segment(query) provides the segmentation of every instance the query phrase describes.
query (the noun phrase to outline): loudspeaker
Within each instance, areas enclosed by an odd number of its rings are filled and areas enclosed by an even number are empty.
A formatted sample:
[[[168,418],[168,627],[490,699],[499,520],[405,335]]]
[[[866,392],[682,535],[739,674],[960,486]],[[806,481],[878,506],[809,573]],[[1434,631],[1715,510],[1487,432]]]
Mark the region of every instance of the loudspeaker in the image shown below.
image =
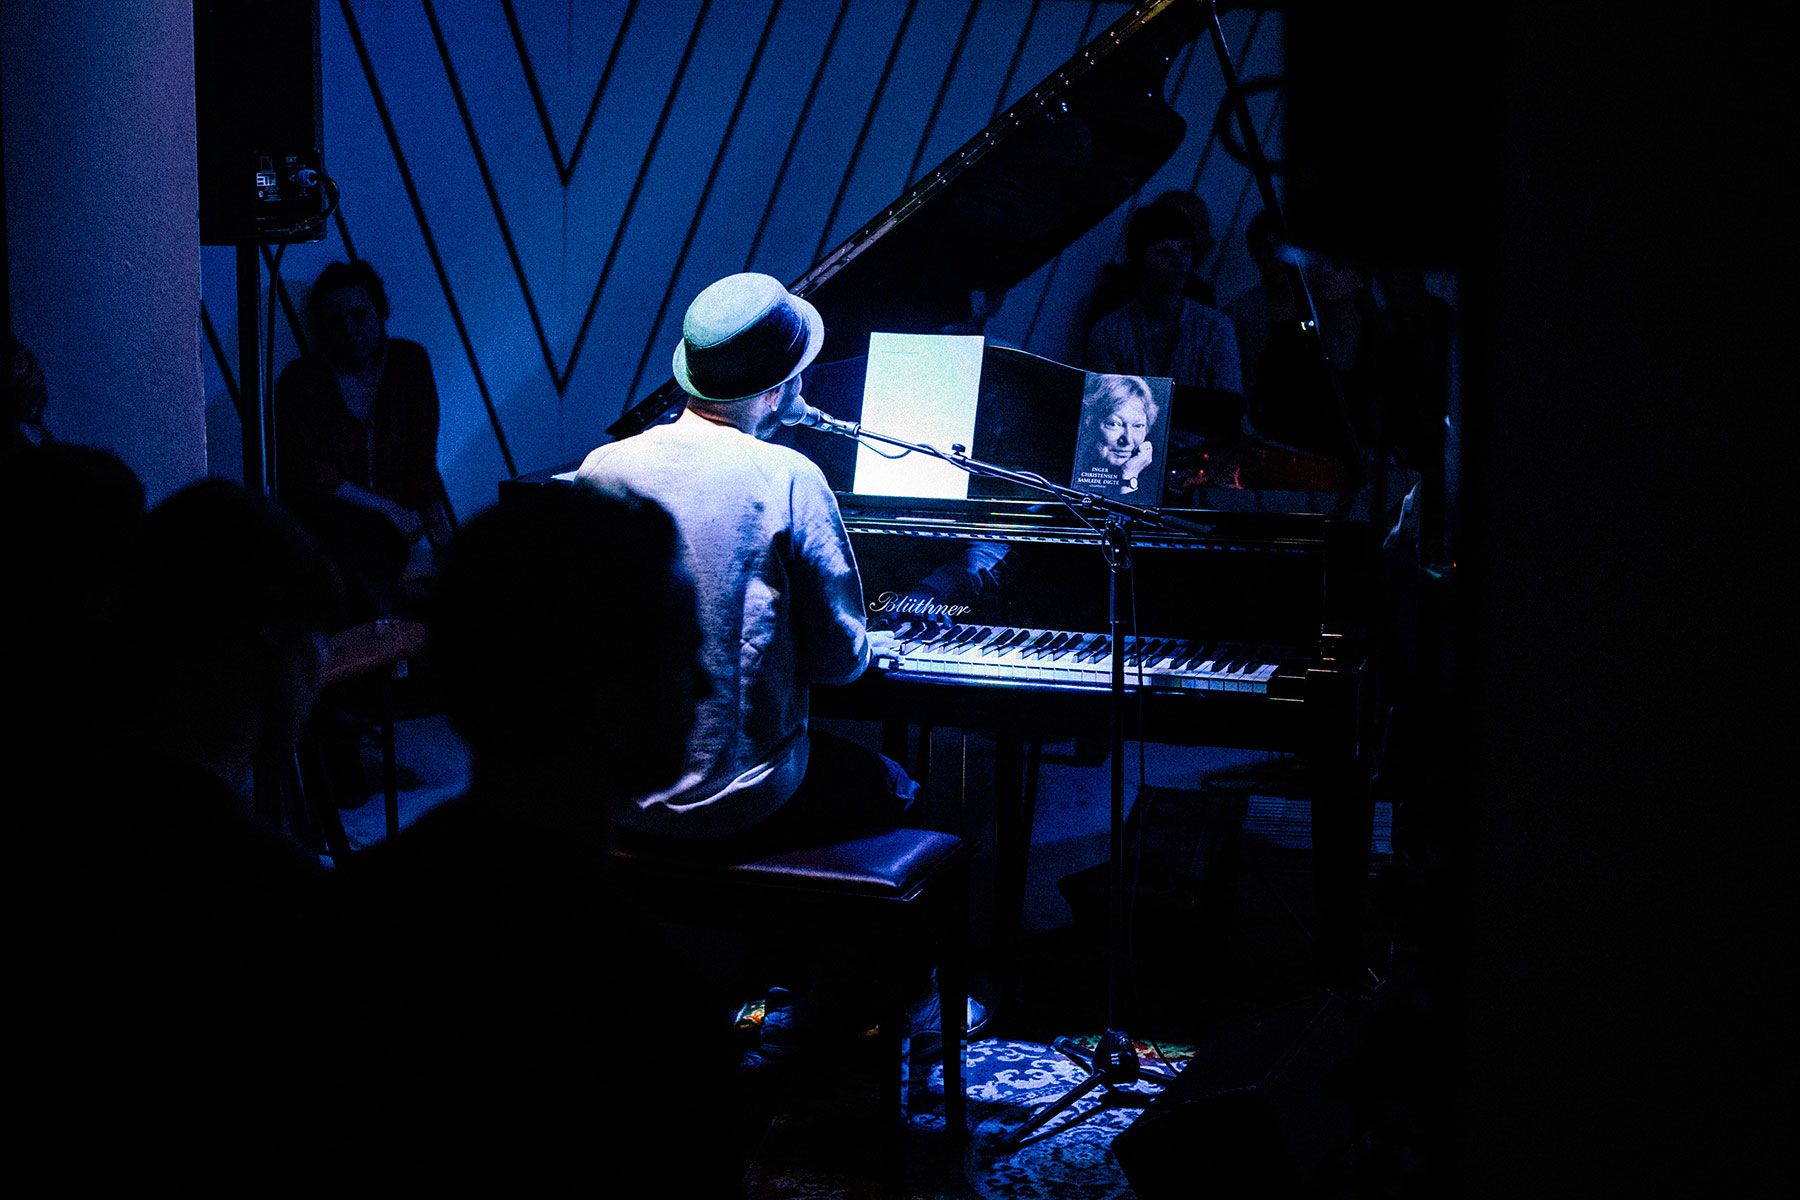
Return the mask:
[[[1195,1195],[1266,1198],[1304,1195],[1330,1156],[1347,1145],[1352,1131],[1349,1109],[1329,1095],[1330,1074],[1350,1058],[1356,1032],[1352,1014],[1334,997],[1321,993],[1264,1012],[1232,1027],[1205,1044],[1137,1119],[1114,1139],[1113,1151],[1139,1200],[1188,1200]]]
[[[197,141],[202,245],[233,245],[315,241],[324,237],[325,189],[318,0],[194,0]]]

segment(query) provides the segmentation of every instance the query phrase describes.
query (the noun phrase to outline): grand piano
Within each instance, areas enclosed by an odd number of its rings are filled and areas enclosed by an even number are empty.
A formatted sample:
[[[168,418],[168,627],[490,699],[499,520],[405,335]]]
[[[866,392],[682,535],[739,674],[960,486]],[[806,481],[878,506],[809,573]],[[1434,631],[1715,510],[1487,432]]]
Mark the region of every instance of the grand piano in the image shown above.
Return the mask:
[[[1184,519],[1181,527],[1133,532],[1135,636],[1126,646],[1131,737],[1165,743],[1280,750],[1305,756],[1313,784],[1314,872],[1322,974],[1331,981],[1354,980],[1372,811],[1367,768],[1372,676],[1366,647],[1376,542],[1370,523],[1319,511],[1269,511],[1267,500],[1171,478],[1163,502]],[[815,715],[883,722],[891,751],[901,756],[908,727],[962,728],[993,735],[996,746],[997,981],[1003,993],[1018,980],[1017,940],[1035,796],[1036,750],[1044,741],[1108,728],[1110,659],[1105,642],[1109,577],[1096,528],[1044,496],[1005,486],[975,490],[967,501],[905,502],[857,495],[849,489],[849,442],[795,429],[789,443],[818,461],[834,485],[862,572],[872,620],[903,635],[903,653],[849,686],[813,690]],[[861,366],[872,332],[937,333],[969,320],[972,298],[1004,293],[1134,196],[1183,141],[1185,124],[1161,97],[1171,58],[1206,31],[1207,12],[1193,0],[1162,0],[1137,6],[789,286],[820,308],[830,332],[804,384],[809,401],[846,420],[859,415]],[[1008,388],[1008,356],[990,347],[984,357],[982,406],[1029,423],[1034,399],[1027,387]],[[679,413],[683,396],[672,380],[622,415],[607,433],[626,438]],[[1000,457],[1019,452],[999,420],[978,440]],[[540,484],[556,472],[537,472],[502,487]]]

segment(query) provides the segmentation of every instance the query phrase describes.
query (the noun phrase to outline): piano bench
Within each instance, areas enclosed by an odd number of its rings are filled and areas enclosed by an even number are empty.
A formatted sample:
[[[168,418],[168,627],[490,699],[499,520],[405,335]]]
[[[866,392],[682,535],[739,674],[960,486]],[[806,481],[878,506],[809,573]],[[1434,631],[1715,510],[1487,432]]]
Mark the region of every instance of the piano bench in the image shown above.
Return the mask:
[[[611,859],[617,885],[671,923],[738,932],[748,925],[778,929],[804,944],[835,943],[883,947],[883,958],[898,958],[914,951],[935,961],[941,1045],[948,1048],[943,1059],[946,1131],[959,1143],[967,1135],[967,1109],[963,1078],[963,1046],[967,991],[968,866],[962,839],[939,831],[872,826],[839,841],[797,847],[743,861],[716,863],[627,848],[615,848]],[[907,1020],[910,996],[895,988],[879,999],[878,1059],[882,1064],[881,1101],[884,1116],[904,1124]]]

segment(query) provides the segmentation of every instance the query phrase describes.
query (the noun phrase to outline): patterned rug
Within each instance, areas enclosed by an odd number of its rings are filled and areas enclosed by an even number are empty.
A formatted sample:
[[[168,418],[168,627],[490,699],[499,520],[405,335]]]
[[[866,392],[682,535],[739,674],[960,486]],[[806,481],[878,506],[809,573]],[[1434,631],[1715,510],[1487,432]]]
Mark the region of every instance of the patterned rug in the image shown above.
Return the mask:
[[[1047,1045],[1005,1039],[985,1039],[969,1045],[965,1067],[970,1116],[970,1139],[960,1159],[947,1162],[943,1154],[942,1066],[934,1063],[909,1102],[909,1120],[896,1179],[879,1179],[866,1143],[867,1098],[817,1093],[805,1111],[778,1118],[751,1172],[749,1200],[1124,1200],[1134,1195],[1111,1151],[1112,1140],[1140,1114],[1159,1089],[1149,1084],[1132,1084],[1107,1101],[1104,1088],[1092,1090],[1018,1148],[1008,1145],[1009,1137],[1041,1108],[1063,1097],[1085,1078],[1084,1068]],[[1192,1047],[1138,1045],[1139,1058],[1147,1064],[1165,1061],[1176,1068],[1193,1053]]]

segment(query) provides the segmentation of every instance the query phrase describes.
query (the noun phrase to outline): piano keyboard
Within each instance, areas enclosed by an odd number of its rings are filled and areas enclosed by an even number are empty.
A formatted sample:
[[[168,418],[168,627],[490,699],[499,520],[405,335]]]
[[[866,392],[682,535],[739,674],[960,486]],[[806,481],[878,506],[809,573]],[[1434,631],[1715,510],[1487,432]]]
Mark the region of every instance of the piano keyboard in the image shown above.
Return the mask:
[[[897,655],[883,655],[876,664],[885,669],[997,681],[1057,685],[1110,686],[1112,667],[1110,636],[1103,634],[993,626],[955,625],[933,629],[915,623],[892,630],[901,639]],[[1293,653],[1288,648],[1152,638],[1128,638],[1125,642],[1126,686],[1265,694],[1282,661]]]

